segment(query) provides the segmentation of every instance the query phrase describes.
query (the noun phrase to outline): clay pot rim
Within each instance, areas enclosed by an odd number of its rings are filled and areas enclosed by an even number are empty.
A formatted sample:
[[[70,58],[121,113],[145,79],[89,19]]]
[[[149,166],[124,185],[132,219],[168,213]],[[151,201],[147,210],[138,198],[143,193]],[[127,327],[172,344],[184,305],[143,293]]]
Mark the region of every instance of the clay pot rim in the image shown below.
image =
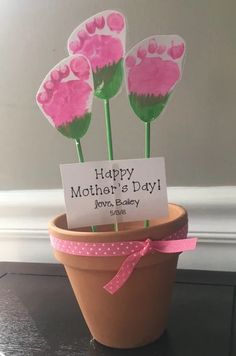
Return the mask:
[[[59,234],[63,234],[64,236],[73,237],[78,237],[82,234],[86,237],[92,237],[96,234],[97,237],[101,236],[106,237],[111,236],[121,237],[125,232],[125,235],[132,235],[137,232],[141,233],[145,231],[145,233],[149,232],[156,228],[156,225],[152,225],[147,228],[143,227],[133,228],[123,230],[115,231],[110,230],[108,231],[98,231],[94,232],[81,230],[83,229],[83,227],[78,230],[63,229],[63,228],[57,226],[57,221],[67,214],[64,213],[59,215],[58,215],[49,222],[49,229]],[[187,221],[187,213],[186,209],[182,206],[177,204],[169,203],[168,206],[173,208],[175,207],[179,209],[180,214],[173,219],[162,223],[158,223],[158,227],[163,227],[174,223],[186,217],[186,223]],[[136,223],[133,221],[129,223]]]

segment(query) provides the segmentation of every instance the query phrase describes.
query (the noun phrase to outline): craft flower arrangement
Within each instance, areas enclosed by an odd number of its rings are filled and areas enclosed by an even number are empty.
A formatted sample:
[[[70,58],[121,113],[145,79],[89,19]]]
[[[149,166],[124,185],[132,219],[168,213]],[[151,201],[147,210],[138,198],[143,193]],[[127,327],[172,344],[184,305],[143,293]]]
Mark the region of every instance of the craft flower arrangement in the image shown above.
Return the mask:
[[[108,151],[108,157],[111,161],[113,158],[113,151],[111,127],[110,116],[109,100],[117,94],[121,88],[123,77],[123,61],[125,49],[125,41],[126,29],[124,15],[118,12],[107,10],[90,18],[76,28],[73,32],[68,41],[68,50],[70,54],[84,54],[90,61],[93,73],[95,95],[104,101],[104,105],[106,120],[107,139]]]
[[[104,101],[108,152],[108,159],[113,160],[112,134],[109,101],[113,97],[120,91],[123,79],[123,63],[125,58],[125,71],[127,91],[130,104],[134,112],[145,124],[145,158],[150,157],[150,123],[158,117],[164,109],[171,94],[177,83],[181,78],[185,47],[185,43],[181,37],[174,35],[156,35],[143,40],[125,54],[125,44],[126,26],[124,17],[120,12],[107,10],[90,18],[77,27],[70,36],[68,42],[68,51],[71,56],[63,60],[51,70],[44,80],[37,95],[37,102],[40,108],[48,119],[63,135],[75,139],[79,148],[79,157],[83,162],[83,156],[80,141],[87,131],[91,120],[92,99],[94,95]]]
[[[166,326],[169,302],[179,253],[194,249],[196,245],[196,239],[187,239],[187,213],[183,208],[169,203],[169,215],[152,223],[149,228],[149,221],[145,220],[145,226],[135,223],[118,231],[118,227],[101,227],[99,231],[92,227],[92,232],[87,228],[68,230],[65,214],[57,217],[50,224],[51,242],[57,259],[64,264],[74,291],[92,335],[103,344],[114,347],[125,348],[141,346],[159,337],[163,332]],[[176,35],[155,35],[141,41],[129,51],[125,53],[126,22],[123,14],[113,10],[106,10],[86,20],[73,31],[68,41],[69,56],[60,61],[46,76],[41,85],[36,96],[37,104],[50,123],[63,135],[75,141],[80,162],[85,162],[81,141],[89,128],[92,117],[92,104],[94,95],[104,102],[104,110],[108,155],[108,160],[114,160],[112,140],[112,128],[110,112],[110,99],[119,94],[124,76],[130,105],[137,117],[144,122],[145,132],[145,160],[151,157],[151,147],[150,138],[151,122],[158,118],[165,107],[176,85],[181,78],[185,47],[183,39]],[[124,169],[113,169],[113,179],[119,173],[122,179],[125,174]],[[124,307],[128,302],[128,311],[124,314]],[[130,178],[134,169],[128,170]],[[114,191],[118,188],[112,185]],[[143,308],[143,302],[147,307]]]

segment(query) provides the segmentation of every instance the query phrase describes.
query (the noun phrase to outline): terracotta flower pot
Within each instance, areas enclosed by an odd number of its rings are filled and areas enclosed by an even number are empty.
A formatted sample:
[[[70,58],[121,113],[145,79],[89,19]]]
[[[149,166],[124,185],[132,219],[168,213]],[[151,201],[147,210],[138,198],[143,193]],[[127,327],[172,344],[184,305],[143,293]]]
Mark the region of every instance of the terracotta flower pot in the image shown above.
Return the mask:
[[[131,348],[145,345],[159,338],[167,327],[167,323],[173,283],[175,279],[176,269],[179,253],[172,253],[166,254],[157,252],[143,256],[127,282],[112,296],[102,287],[112,279],[119,269],[125,257],[121,256],[111,257],[88,257],[71,255],[54,250],[55,258],[64,265],[72,287],[86,322],[93,337],[102,344],[116,348]],[[153,240],[160,240],[174,233],[187,224],[187,214],[184,208],[169,203],[169,217],[150,222],[150,227],[145,229],[142,222],[123,223],[119,225],[119,231],[115,232],[110,225],[97,227],[97,232],[91,232],[89,228],[73,230],[67,230],[66,215],[60,215],[49,223],[49,233],[58,239],[82,242],[108,242],[140,240],[144,240],[148,237]]]

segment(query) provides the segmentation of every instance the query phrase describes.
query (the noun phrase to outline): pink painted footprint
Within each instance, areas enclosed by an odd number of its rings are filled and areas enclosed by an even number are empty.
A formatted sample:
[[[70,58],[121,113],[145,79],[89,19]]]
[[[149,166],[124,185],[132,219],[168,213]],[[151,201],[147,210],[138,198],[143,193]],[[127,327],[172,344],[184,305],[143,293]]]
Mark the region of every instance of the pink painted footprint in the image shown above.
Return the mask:
[[[185,42],[180,36],[174,35],[158,35],[147,38],[140,42],[127,53],[125,60],[126,85],[128,93],[130,104],[137,116],[144,122],[150,122],[157,118],[164,108],[173,90],[177,83],[181,78],[182,72],[183,61],[185,50]]]
[[[111,10],[106,10],[88,19],[75,29],[69,38],[68,43],[68,50],[70,54],[81,54],[87,57],[91,64],[93,74],[95,93],[96,96],[102,99],[110,99],[118,93],[121,87],[123,78],[123,61],[125,50],[126,25],[124,16],[120,12]]]
[[[36,96],[36,100],[39,107],[51,124],[65,136],[78,140],[85,135],[90,124],[93,94],[93,83],[91,67],[88,61],[84,56],[75,55],[65,58],[60,62],[47,74],[40,87]]]

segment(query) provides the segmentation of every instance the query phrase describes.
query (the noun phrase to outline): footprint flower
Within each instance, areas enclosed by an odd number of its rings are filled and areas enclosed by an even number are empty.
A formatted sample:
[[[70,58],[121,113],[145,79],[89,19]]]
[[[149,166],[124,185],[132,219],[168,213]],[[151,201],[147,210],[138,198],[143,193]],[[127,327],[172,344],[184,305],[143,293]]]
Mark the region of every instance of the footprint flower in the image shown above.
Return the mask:
[[[93,73],[95,95],[102,99],[109,99],[116,95],[120,90],[123,78],[123,63],[125,48],[125,41],[126,29],[125,18],[120,12],[112,10],[106,10],[88,19],[75,29],[69,38],[68,43],[68,50],[70,54],[81,54],[87,57],[90,61]]]
[[[183,61],[185,49],[185,44],[182,38],[176,35],[160,35],[147,38],[140,42],[127,53],[125,59],[125,70],[126,84],[130,105],[135,113],[145,124],[145,158],[149,158],[151,154],[150,133],[150,126],[152,121],[159,117],[176,85],[181,78]],[[144,224],[145,228],[149,226],[149,222],[147,219]]]
[[[43,81],[36,96],[36,100],[39,107],[51,124],[60,132],[69,138],[72,138],[78,141],[85,135],[90,124],[93,93],[93,86],[92,71],[89,62],[84,56],[75,55],[64,59],[51,70]]]
[[[176,35],[160,35],[147,38],[139,43],[127,53],[125,60],[126,83],[130,104],[136,115],[145,122],[150,122],[158,117],[164,108],[173,90],[177,83],[181,78],[183,61],[185,49],[185,44],[183,39]]]

